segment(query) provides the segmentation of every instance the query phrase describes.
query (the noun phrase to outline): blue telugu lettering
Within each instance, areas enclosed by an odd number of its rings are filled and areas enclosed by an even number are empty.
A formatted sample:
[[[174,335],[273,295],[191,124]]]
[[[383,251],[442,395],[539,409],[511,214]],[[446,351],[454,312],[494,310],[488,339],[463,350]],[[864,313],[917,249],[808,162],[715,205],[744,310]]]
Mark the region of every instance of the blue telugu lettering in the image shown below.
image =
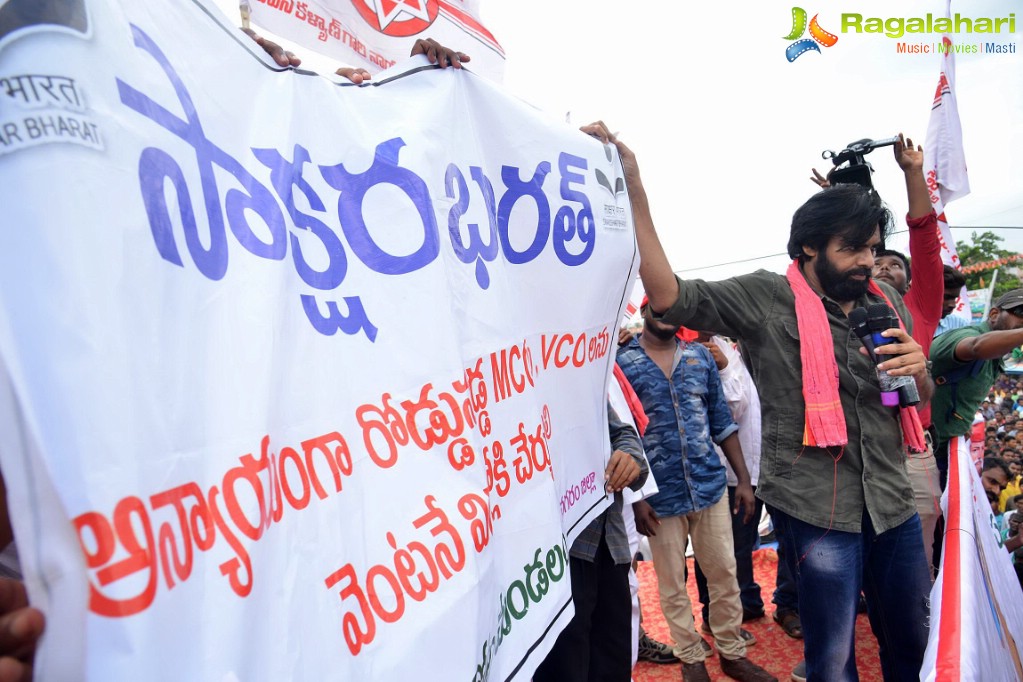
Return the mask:
[[[462,262],[468,264],[476,262],[475,274],[478,285],[485,290],[489,287],[490,279],[486,263],[494,260],[498,252],[496,204],[493,186],[480,167],[474,166],[470,167],[470,174],[473,180],[479,187],[484,199],[489,223],[488,239],[484,241],[477,223],[468,224],[468,243],[463,243],[459,227],[459,219],[467,211],[469,204],[469,190],[464,176],[455,164],[449,164],[445,178],[447,198],[454,198],[456,186],[458,191],[458,202],[450,210],[448,216],[448,228],[453,251]]]
[[[158,63],[172,85],[185,117],[180,118],[119,78],[116,83],[122,103],[186,142],[195,152],[209,233],[205,241],[200,236],[190,192],[182,169],[172,156],[158,147],[143,148],[139,160],[139,186],[156,248],[162,259],[183,268],[165,191],[168,180],[174,194],[188,252],[200,274],[215,282],[227,275],[228,247],[224,217],[238,243],[255,256],[271,260],[284,260],[290,243],[295,271],[306,285],[321,291],[333,291],[342,284],[349,268],[347,254],[337,231],[316,217],[295,207],[295,189],[303,196],[312,212],[326,213],[326,206],[303,176],[303,167],[312,161],[307,149],[296,144],[290,161],[276,149],[251,149],[256,159],[269,170],[273,193],[261,184],[238,161],[207,138],[187,89],[162,51],[144,31],[132,25],[135,44]],[[570,268],[585,263],[593,253],[596,232],[590,200],[584,192],[586,159],[562,152],[558,160],[560,199],[582,205],[578,210],[566,204],[558,207],[552,224],[550,203],[542,188],[552,165],[545,161],[538,163],[531,178],[522,181],[518,167],[504,165],[501,174],[505,189],[498,203],[491,181],[478,166],[469,166],[469,175],[481,192],[489,225],[468,224],[465,239],[459,223],[470,207],[470,191],[463,172],[454,164],[449,164],[445,176],[446,197],[457,200],[448,212],[448,231],[453,252],[462,263],[474,264],[476,282],[484,291],[491,283],[487,265],[502,253],[509,264],[526,264],[540,256],[549,239],[559,260]],[[317,166],[323,179],[339,193],[337,212],[339,225],[354,255],[369,268],[381,274],[400,275],[422,269],[439,257],[440,237],[432,200],[425,180],[399,163],[399,153],[406,143],[399,137],[377,144],[372,165],[364,173],[349,173],[342,164]],[[422,242],[409,254],[391,254],[374,240],[362,214],[366,192],[379,185],[392,185],[410,199],[423,229]],[[358,296],[342,297],[347,314],[333,301],[326,301],[326,315],[314,295],[301,295],[302,307],[313,328],[324,335],[364,333],[372,343],[378,333]],[[537,211],[536,231],[528,247],[520,251],[511,244],[511,213],[521,198],[535,203]],[[223,208],[214,170],[216,166],[229,173],[242,189],[230,188],[224,195]],[[326,267],[318,270],[307,261],[303,248],[324,252]],[[267,239],[261,238],[248,222],[246,211],[261,219]],[[294,230],[290,234],[274,192],[287,212]],[[582,250],[575,255],[566,246],[578,236]]]
[[[536,258],[546,245],[550,231],[550,207],[542,186],[551,169],[550,163],[545,161],[538,164],[531,178],[524,181],[519,178],[519,169],[506,165],[502,167],[502,179],[507,188],[500,201],[498,212],[498,228],[502,250],[509,263],[516,264],[528,263]],[[538,215],[538,227],[533,242],[523,251],[517,251],[510,242],[509,229],[511,212],[517,202],[524,197],[529,197],[536,203]]]
[[[195,150],[210,232],[210,249],[202,248],[190,199],[181,169],[167,153],[152,147],[143,150],[139,164],[139,179],[147,214],[157,248],[163,258],[178,265],[183,265],[171,231],[171,222],[164,192],[164,180],[169,177],[175,189],[189,251],[200,272],[211,280],[220,280],[227,271],[228,255],[223,216],[214,170],[214,164],[230,173],[247,192],[231,189],[226,194],[224,203],[230,227],[237,240],[254,255],[274,260],[282,260],[286,252],[285,226],[282,214],[272,195],[233,158],[207,139],[188,91],[162,52],[144,32],[133,25],[134,43],[157,61],[171,82],[185,114],[185,120],[180,119],[145,95],[117,78],[117,84],[121,101],[130,108],[152,120],[190,145]],[[270,231],[270,242],[264,242],[253,232],[246,219],[244,209],[249,209],[263,220]]]
[[[393,275],[410,273],[425,266],[434,260],[439,253],[439,237],[428,189],[425,182],[412,171],[399,166],[398,153],[405,144],[401,138],[394,138],[377,145],[372,166],[363,174],[349,174],[341,163],[335,166],[320,166],[322,177],[334,188],[340,190],[338,209],[340,223],[352,249],[364,264],[379,273]],[[385,251],[373,240],[363,218],[362,205],[366,192],[377,184],[390,184],[403,191],[411,200],[418,213],[424,229],[423,244],[414,252],[406,256],[396,256]]]
[[[321,272],[308,264],[304,256],[298,235],[292,234],[290,239],[296,271],[304,282],[317,289],[332,290],[341,284],[347,272],[347,257],[343,246],[337,234],[321,221],[310,215],[299,211],[295,205],[293,188],[297,188],[303,194],[311,209],[322,213],[326,210],[322,201],[302,175],[302,166],[311,160],[308,151],[300,145],[295,145],[292,163],[288,161],[275,149],[252,149],[255,157],[271,170],[271,184],[287,210],[296,228],[307,230],[321,242],[328,259],[328,266]]]
[[[557,256],[565,265],[576,266],[586,262],[591,255],[595,244],[596,231],[592,209],[587,195],[583,192],[571,189],[572,184],[584,184],[585,176],[572,170],[574,167],[586,171],[587,164],[585,159],[562,152],[559,158],[559,170],[561,174],[560,194],[563,199],[580,203],[584,206],[577,212],[567,205],[561,207],[555,216],[554,233],[554,249]],[[566,248],[566,244],[577,234],[584,246],[580,254],[574,255]]]

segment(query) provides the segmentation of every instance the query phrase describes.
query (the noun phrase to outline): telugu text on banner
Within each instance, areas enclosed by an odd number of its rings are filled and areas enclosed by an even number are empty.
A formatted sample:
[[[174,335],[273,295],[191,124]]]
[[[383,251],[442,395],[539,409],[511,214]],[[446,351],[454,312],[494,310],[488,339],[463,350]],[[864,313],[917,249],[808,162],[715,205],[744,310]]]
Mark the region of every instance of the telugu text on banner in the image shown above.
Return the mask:
[[[618,322],[634,275],[635,243],[627,195],[596,180],[622,174],[612,148],[508,96],[485,78],[412,60],[362,86],[276,66],[231,20],[199,2],[78,1],[82,22],[71,27],[48,23],[16,29],[0,41],[0,188],[5,214],[0,247],[0,456],[29,592],[47,614],[47,634],[35,668],[42,679],[136,680],[527,679],[572,614],[567,550],[574,538],[609,503],[601,485],[609,450],[605,402]]]

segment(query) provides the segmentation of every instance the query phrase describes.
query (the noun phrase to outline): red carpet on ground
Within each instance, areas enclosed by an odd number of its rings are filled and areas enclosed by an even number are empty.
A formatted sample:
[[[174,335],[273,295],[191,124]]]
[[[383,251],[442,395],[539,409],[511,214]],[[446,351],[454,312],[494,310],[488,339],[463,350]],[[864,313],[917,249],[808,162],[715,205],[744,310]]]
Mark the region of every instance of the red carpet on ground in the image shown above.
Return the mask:
[[[803,656],[802,641],[788,637],[772,617],[774,609],[771,599],[775,586],[777,567],[777,555],[774,549],[759,549],[754,554],[754,572],[756,580],[761,587],[767,615],[763,618],[745,623],[743,627],[755,635],[758,642],[747,650],[748,658],[763,667],[783,682],[789,680],[791,671]],[[638,572],[644,628],[650,636],[659,641],[670,644],[671,640],[667,625],[660,608],[656,575],[651,561],[639,562]],[[871,631],[866,614],[857,617],[856,636],[856,657],[860,680],[864,682],[880,682],[881,676],[877,643]],[[681,678],[680,665],[660,665],[640,661],[632,673],[634,682],[678,682]],[[688,562],[689,574],[688,588],[698,629],[702,622],[691,558]],[[711,680],[730,680],[722,673],[716,652],[706,662]],[[713,639],[707,635],[707,640],[713,645]]]

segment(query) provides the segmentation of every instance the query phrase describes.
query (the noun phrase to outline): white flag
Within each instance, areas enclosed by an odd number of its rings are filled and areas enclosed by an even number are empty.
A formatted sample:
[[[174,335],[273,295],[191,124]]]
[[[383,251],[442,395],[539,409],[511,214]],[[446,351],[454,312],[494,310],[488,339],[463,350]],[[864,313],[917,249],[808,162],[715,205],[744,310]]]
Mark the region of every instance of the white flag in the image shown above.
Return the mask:
[[[945,204],[970,192],[955,91],[955,64],[951,38],[944,34],[942,44],[941,69],[933,102],[926,138],[924,168],[930,198],[938,219],[939,240],[943,262],[959,269],[961,265],[944,211]],[[954,314],[969,319],[970,313],[965,286]],[[945,16],[950,17],[950,0],[947,1]]]
[[[469,69],[498,83],[503,81],[505,52],[496,39],[480,21],[478,0],[313,0],[309,2],[290,0],[242,0],[248,6],[253,23],[311,50],[375,74],[408,57],[416,38],[432,38],[444,45],[470,55]]]

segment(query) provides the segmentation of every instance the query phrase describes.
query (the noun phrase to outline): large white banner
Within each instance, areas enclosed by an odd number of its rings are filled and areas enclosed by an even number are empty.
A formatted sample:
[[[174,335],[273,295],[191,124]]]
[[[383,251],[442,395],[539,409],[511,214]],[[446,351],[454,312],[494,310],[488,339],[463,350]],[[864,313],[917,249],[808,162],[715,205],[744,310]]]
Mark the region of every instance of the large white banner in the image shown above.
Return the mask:
[[[931,613],[930,634],[920,679],[925,681],[954,682],[973,680],[1008,682],[1023,679],[1020,644],[1023,640],[1023,604],[1011,556],[1004,548],[989,503],[965,438],[961,437],[950,442],[948,481],[942,500],[945,528],[940,570],[931,592]]]
[[[319,53],[335,58],[348,65],[362,67],[375,74],[407,58],[416,38],[432,38],[444,45],[471,55],[468,68],[497,82],[502,82],[505,58],[503,48],[481,22],[478,0],[310,0],[306,2],[295,0],[240,0],[249,10],[252,22]]]
[[[627,197],[596,182],[620,171],[620,161],[597,141],[505,94],[485,78],[412,60],[364,87],[278,67],[226,17],[199,2],[80,0],[48,6],[53,14],[0,35],[0,401],[0,459],[31,598],[46,611],[48,630],[35,666],[39,680],[526,680],[572,614],[566,549],[606,504],[601,477],[608,456],[606,397],[617,326],[634,273],[635,243]]]

